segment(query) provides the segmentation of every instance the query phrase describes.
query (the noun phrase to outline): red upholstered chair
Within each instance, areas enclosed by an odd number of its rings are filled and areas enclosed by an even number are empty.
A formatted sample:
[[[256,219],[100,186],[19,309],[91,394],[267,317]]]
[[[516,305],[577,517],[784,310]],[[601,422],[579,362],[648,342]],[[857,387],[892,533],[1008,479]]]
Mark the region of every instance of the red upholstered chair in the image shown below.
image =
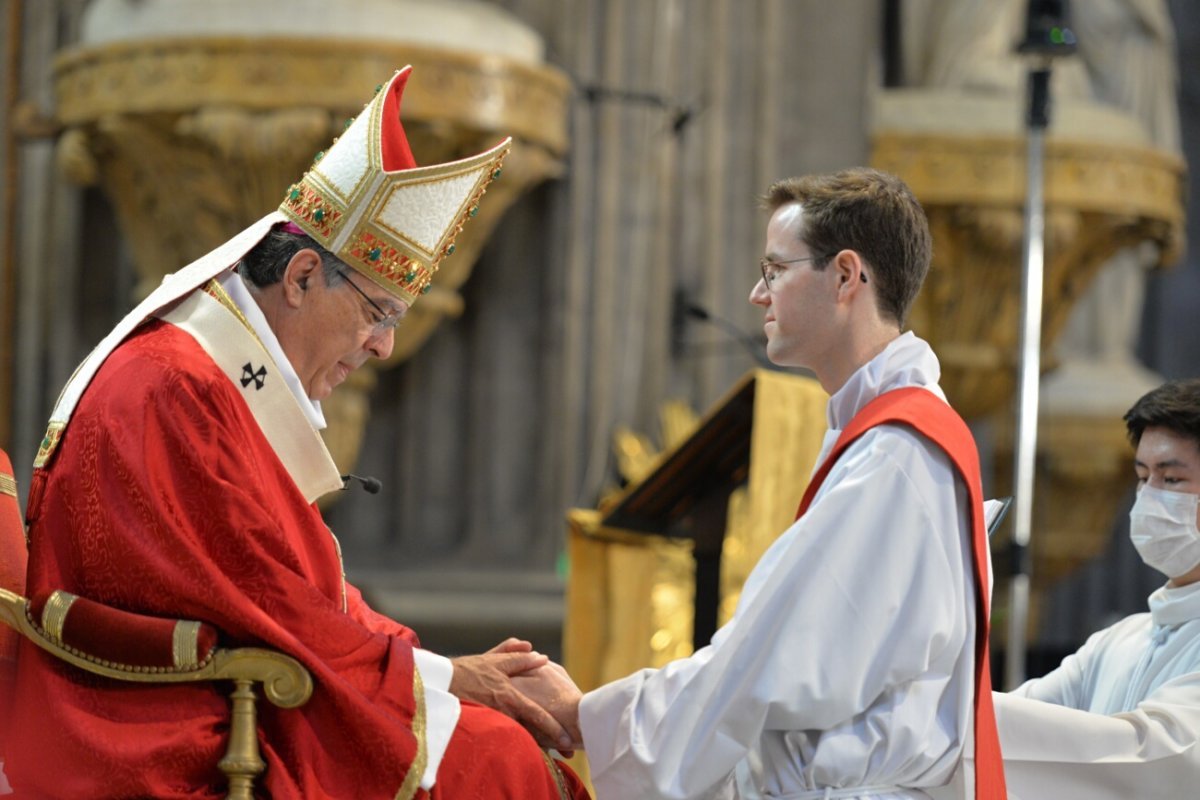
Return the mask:
[[[257,741],[254,683],[261,683],[266,698],[276,706],[292,709],[306,703],[314,689],[310,674],[298,661],[281,653],[257,648],[226,649],[217,647],[218,631],[203,622],[159,618],[122,611],[60,590],[31,600],[24,598],[27,545],[9,456],[0,449],[0,624],[0,654],[0,721],[7,721],[17,644],[22,637],[58,658],[90,673],[128,682],[165,683],[232,680],[230,741],[219,768],[229,777],[229,799],[252,800],[254,779],[264,768]],[[3,760],[5,726],[0,725],[0,764]]]

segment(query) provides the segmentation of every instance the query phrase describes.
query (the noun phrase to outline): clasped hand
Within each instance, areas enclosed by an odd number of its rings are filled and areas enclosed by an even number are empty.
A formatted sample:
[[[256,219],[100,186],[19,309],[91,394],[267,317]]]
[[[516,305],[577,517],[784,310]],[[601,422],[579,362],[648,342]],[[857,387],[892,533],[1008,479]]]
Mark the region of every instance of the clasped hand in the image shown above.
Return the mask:
[[[531,642],[510,638],[483,654],[452,659],[454,670],[449,689],[457,697],[470,700],[500,711],[523,725],[543,747],[554,747],[567,756],[582,745],[578,719],[578,705],[581,693],[562,667],[550,661],[547,656],[533,651]]]

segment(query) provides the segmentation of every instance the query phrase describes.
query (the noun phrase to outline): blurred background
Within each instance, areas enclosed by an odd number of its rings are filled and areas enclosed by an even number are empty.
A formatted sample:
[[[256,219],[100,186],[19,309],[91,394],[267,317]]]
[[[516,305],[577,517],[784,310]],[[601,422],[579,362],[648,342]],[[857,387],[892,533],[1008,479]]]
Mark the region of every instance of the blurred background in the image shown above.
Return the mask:
[[[434,287],[398,332],[396,354],[356,376],[325,404],[330,448],[342,469],[379,478],[381,494],[348,491],[326,504],[326,519],[342,541],[348,574],[374,604],[416,629],[427,646],[452,654],[480,650],[513,633],[559,657],[569,588],[600,582],[597,596],[650,620],[645,648],[622,663],[660,660],[686,651],[691,625],[655,621],[688,612],[688,553],[657,551],[648,573],[592,575],[567,543],[588,525],[567,526],[568,509],[595,509],[640,480],[748,371],[761,368],[761,315],[746,299],[757,277],[765,220],[756,200],[775,179],[869,163],[905,177],[927,209],[935,237],[935,264],[910,324],[939,351],[947,394],[971,424],[984,457],[986,492],[1003,495],[1011,484],[1024,185],[1025,77],[1029,64],[1012,52],[1024,29],[1025,0],[251,0],[2,0],[0,26],[4,102],[0,106],[0,445],[12,455],[23,491],[56,394],[88,350],[158,281],[265,214],[394,68],[414,64],[402,114],[419,163],[468,156],[512,134],[515,151]],[[1200,265],[1187,246],[1200,232],[1188,166],[1200,164],[1200,6],[1183,0],[1079,0],[1070,7],[1079,52],[1055,63],[1052,120],[1046,151],[1047,278],[1033,557],[1034,604],[1028,631],[1029,674],[1041,674],[1100,626],[1139,609],[1162,578],[1141,565],[1126,536],[1134,479],[1121,414],[1162,379],[1200,375]],[[822,404],[796,401],[773,429],[820,440]],[[996,535],[997,649],[1004,650],[1004,529]],[[784,516],[755,524],[776,535],[803,488],[803,481],[769,491]],[[762,550],[729,534],[727,567]]]

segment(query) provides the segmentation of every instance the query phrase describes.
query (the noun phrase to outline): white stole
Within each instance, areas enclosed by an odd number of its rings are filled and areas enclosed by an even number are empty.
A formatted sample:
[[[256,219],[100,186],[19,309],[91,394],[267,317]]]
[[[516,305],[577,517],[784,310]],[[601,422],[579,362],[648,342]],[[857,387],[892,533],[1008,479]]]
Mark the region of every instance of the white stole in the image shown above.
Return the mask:
[[[157,317],[186,332],[195,339],[239,391],[268,441],[309,504],[326,493],[343,487],[339,472],[318,432],[312,426],[293,393],[283,381],[280,370],[254,334],[235,314],[201,288]]]

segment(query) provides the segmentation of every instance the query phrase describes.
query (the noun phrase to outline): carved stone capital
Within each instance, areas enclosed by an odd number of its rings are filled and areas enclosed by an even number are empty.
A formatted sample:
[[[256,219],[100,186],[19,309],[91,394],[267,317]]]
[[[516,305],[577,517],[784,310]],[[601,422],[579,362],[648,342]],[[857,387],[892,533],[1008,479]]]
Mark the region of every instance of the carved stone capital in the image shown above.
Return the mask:
[[[932,343],[943,365],[942,384],[955,407],[968,419],[1009,407],[1014,390],[1018,354],[1026,148],[1021,137],[988,135],[944,135],[883,130],[875,136],[872,165],[901,177],[909,184],[927,212],[934,241],[933,263],[925,287],[912,310],[911,327]],[[1139,145],[1050,138],[1045,151],[1046,250],[1043,322],[1043,360],[1052,364],[1050,351],[1074,304],[1102,264],[1122,248],[1150,240],[1158,246],[1159,264],[1170,263],[1182,248],[1184,168],[1179,157]]]

